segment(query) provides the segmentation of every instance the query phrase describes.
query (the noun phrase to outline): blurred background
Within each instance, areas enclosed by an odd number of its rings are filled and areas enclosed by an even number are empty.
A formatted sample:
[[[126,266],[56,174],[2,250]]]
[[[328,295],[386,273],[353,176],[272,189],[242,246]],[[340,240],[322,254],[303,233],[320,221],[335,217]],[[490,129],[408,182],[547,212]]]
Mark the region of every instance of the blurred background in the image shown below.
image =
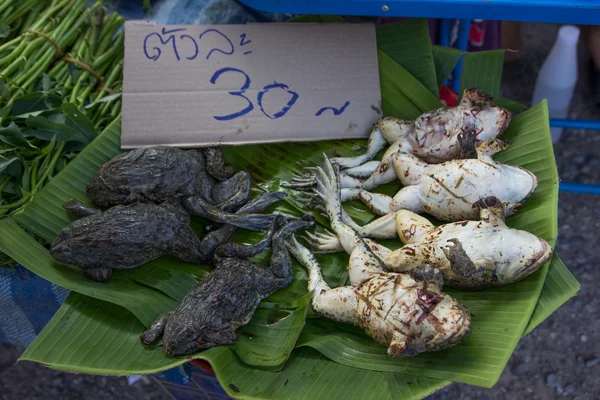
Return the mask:
[[[432,395],[429,399],[503,399],[518,398],[545,399],[600,399],[600,319],[600,274],[598,253],[600,222],[600,197],[595,195],[561,192],[559,202],[559,233],[557,251],[569,269],[581,284],[581,291],[520,342],[497,385],[490,390],[461,384],[454,384]],[[36,399],[40,398],[97,399],[173,399],[173,389],[168,381],[157,376],[121,378],[75,374],[51,370],[29,362],[15,363],[24,348],[0,342],[0,399]],[[487,25],[488,40],[496,41],[496,47],[510,48],[519,51],[507,53],[501,96],[529,105],[540,69],[556,40],[559,26],[527,23],[521,24],[506,23],[498,30],[499,23]],[[561,181],[600,185],[600,131],[564,130],[559,140],[555,142],[555,154]],[[600,69],[592,62],[594,50],[600,61],[600,39],[584,30],[578,48],[578,80],[569,109],[569,118],[600,120]],[[215,1],[197,13],[189,13],[189,1],[166,1],[153,7],[157,20],[165,22],[175,20],[179,23],[241,22],[240,18],[259,21],[268,17],[244,8],[237,3]],[[180,391],[176,398],[226,398],[206,373],[194,381],[194,391]],[[129,18],[141,18],[146,14],[138,1],[116,1],[120,13]],[[221,3],[230,3],[226,8]]]

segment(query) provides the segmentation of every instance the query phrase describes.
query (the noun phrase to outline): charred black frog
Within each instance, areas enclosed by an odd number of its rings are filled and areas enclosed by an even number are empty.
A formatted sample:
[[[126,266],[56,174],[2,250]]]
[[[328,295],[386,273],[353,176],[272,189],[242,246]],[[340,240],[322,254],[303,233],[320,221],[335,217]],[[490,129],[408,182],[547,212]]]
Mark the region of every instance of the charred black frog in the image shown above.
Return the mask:
[[[128,269],[137,267],[163,255],[172,255],[188,262],[201,262],[200,242],[190,227],[189,215],[180,207],[167,204],[137,203],[112,207],[104,212],[83,205],[79,203],[70,202],[65,207],[81,218],[75,221],[61,231],[50,247],[50,252],[57,261],[81,267],[89,278],[99,281],[109,281],[113,269]]]
[[[83,269],[86,276],[97,281],[109,281],[113,269],[129,269],[138,267],[163,255],[172,255],[187,262],[202,263],[209,262],[214,251],[218,246],[228,241],[236,230],[234,226],[226,225],[199,240],[190,227],[190,217],[177,201],[169,203],[156,204],[150,203],[136,203],[115,206],[104,212],[75,202],[68,203],[65,207],[80,218],[62,230],[52,244],[50,250],[53,257],[60,262],[75,265]],[[257,213],[264,211],[267,207],[284,197],[283,192],[273,192],[263,194],[251,200],[237,212]],[[250,214],[252,220],[246,224],[267,229],[276,215],[262,215]],[[244,216],[238,215],[242,224]]]
[[[103,207],[136,202],[144,202],[161,203],[168,200],[190,196],[198,196],[205,201],[224,210],[231,211],[245,203],[250,196],[251,178],[248,172],[242,171],[232,177],[233,169],[224,163],[221,151],[217,148],[211,148],[195,150],[184,150],[166,147],[137,149],[119,154],[104,164],[88,184],[87,195],[96,204]]]
[[[234,343],[237,339],[235,330],[249,322],[261,300],[278,290],[289,286],[293,279],[291,259],[284,240],[294,232],[314,225],[314,219],[307,216],[297,219],[286,221],[285,217],[278,216],[264,239],[253,245],[243,245],[228,243],[218,247],[213,257],[215,269],[207,278],[199,282],[185,297],[180,305],[173,311],[162,315],[151,324],[150,328],[141,335],[141,339],[144,344],[152,344],[162,335],[165,352],[173,356],[177,356],[216,346]],[[269,266],[263,266],[246,260],[266,250],[272,246],[272,253]]]

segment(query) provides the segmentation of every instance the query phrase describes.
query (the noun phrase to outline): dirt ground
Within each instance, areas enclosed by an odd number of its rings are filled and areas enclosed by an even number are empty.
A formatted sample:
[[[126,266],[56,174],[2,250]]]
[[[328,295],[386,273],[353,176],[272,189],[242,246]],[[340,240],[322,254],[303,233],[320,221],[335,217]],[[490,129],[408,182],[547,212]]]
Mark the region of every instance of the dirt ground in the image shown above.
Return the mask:
[[[600,398],[600,302],[600,257],[596,247],[600,244],[597,233],[600,229],[600,196],[565,193],[561,193],[559,203],[559,234],[557,252],[582,286],[580,293],[561,308],[529,335],[522,339],[497,385],[490,390],[462,384],[454,384],[430,396],[429,400],[456,399],[596,399]],[[15,363],[22,350],[0,344],[0,400],[50,398],[73,399],[166,399],[171,398],[155,379],[145,378],[130,386],[125,378],[76,375],[47,369],[32,363]],[[537,70],[555,40],[557,27],[550,25],[528,24],[524,30],[526,47],[521,60],[505,66],[502,96],[529,104]],[[556,144],[555,150],[560,176],[563,181],[600,184],[600,132],[570,130],[564,132],[561,142]],[[600,119],[600,110],[594,108],[590,101],[586,53],[581,50],[581,69],[579,86],[573,103],[571,117]]]

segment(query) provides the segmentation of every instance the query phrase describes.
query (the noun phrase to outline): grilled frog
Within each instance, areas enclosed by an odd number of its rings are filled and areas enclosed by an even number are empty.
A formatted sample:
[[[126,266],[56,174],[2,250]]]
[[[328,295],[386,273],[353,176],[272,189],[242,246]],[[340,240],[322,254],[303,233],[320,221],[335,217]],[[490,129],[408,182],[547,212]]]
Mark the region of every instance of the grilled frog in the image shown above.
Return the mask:
[[[50,253],[56,260],[82,268],[86,276],[96,281],[109,281],[113,269],[128,269],[135,268],[163,255],[171,255],[188,262],[201,263],[203,258],[200,252],[200,242],[190,227],[189,215],[180,206],[168,204],[138,203],[115,206],[103,212],[76,202],[69,202],[64,206],[80,218],[60,231],[50,248]]]
[[[109,281],[113,269],[129,269],[138,267],[163,255],[171,255],[188,262],[209,264],[216,248],[229,241],[237,229],[235,225],[225,225],[211,232],[199,240],[190,227],[190,218],[178,201],[159,204],[149,203],[136,203],[115,206],[103,212],[97,209],[75,202],[69,202],[65,207],[80,218],[72,223],[61,231],[50,247],[50,252],[55,259],[61,262],[78,266],[83,269],[86,276],[97,281]],[[238,221],[240,225],[258,230],[268,228],[276,216],[258,214],[285,196],[284,192],[267,192],[253,199],[237,211]],[[248,221],[243,220],[248,215]]]
[[[243,245],[228,243],[218,247],[213,255],[215,268],[209,276],[197,284],[184,298],[175,310],[159,316],[141,336],[141,341],[145,344],[150,344],[158,340],[161,335],[165,352],[172,356],[180,356],[211,347],[233,343],[237,340],[236,329],[248,323],[261,300],[278,290],[289,286],[293,279],[291,259],[284,240],[296,230],[308,228],[314,224],[314,219],[308,216],[298,219],[288,219],[278,215],[265,238],[254,245]],[[268,267],[246,260],[266,251],[269,247],[273,248]]]
[[[145,202],[160,203],[175,198],[183,198],[189,196],[197,196],[212,204],[229,211],[244,204],[250,196],[251,178],[248,172],[242,171],[232,177],[232,168],[225,165],[220,150],[216,148],[193,150],[184,150],[167,147],[157,147],[132,150],[119,154],[104,164],[87,185],[87,195],[96,204],[103,207],[136,202]]]
[[[477,159],[454,160],[439,164],[427,164],[413,155],[397,153],[392,157],[395,172],[404,186],[394,197],[370,192],[366,190],[345,188],[341,190],[341,201],[360,200],[378,215],[387,215],[387,219],[394,219],[393,213],[401,209],[405,209],[418,213],[426,213],[443,221],[456,221],[478,218],[479,212],[471,206],[478,200],[488,197],[496,197],[503,202],[506,216],[512,215],[525,199],[533,193],[538,184],[537,176],[523,168],[504,164],[494,161],[492,155],[508,147],[507,143],[494,138],[477,146]],[[377,220],[376,225],[382,222]],[[344,187],[342,179],[341,187]]]
[[[535,272],[552,257],[552,248],[546,241],[526,231],[514,229],[507,226],[504,221],[506,213],[503,202],[493,196],[476,201],[472,206],[473,210],[481,215],[478,221],[468,220],[451,223],[435,227],[428,219],[407,210],[401,210],[394,214],[395,226],[391,230],[389,226],[379,226],[381,230],[394,231],[406,245],[394,252],[372,241],[366,242],[382,261],[388,271],[403,272],[410,271],[425,264],[432,265],[440,271],[446,284],[451,287],[467,289],[478,289],[517,282]],[[317,251],[327,252],[346,251],[351,255],[355,239],[343,230],[335,230],[335,234],[325,234],[321,233],[309,234],[309,238],[313,248]],[[318,194],[325,204],[325,209],[330,218],[335,210],[342,222],[349,218],[343,215],[338,191],[330,190],[325,194],[321,189]],[[327,171],[334,171],[329,173],[320,172],[320,188],[339,185],[333,167],[326,161]],[[361,237],[365,232],[351,232]]]
[[[423,114],[414,121],[407,121],[392,117],[384,117],[374,126],[369,138],[367,152],[357,157],[336,157],[331,159],[332,164],[340,166],[343,187],[359,187],[370,191],[378,184],[396,179],[392,165],[392,156],[399,153],[414,155],[426,162],[432,164],[458,159],[475,158],[475,147],[484,141],[500,137],[507,128],[511,120],[511,113],[505,109],[493,104],[493,99],[479,89],[466,89],[459,105],[455,107],[442,107]],[[288,186],[299,189],[306,189],[314,186],[314,177],[311,173],[294,178]],[[370,161],[389,144],[382,158],[382,161]]]
[[[454,346],[470,336],[470,312],[455,299],[441,291],[443,280],[436,269],[424,264],[408,273],[387,272],[381,258],[386,249],[381,249],[373,242],[369,244],[347,225],[343,223],[341,215],[341,202],[335,201],[337,189],[332,167],[329,163],[325,168],[329,174],[321,170],[319,182],[319,191],[330,219],[332,229],[341,238],[341,242],[350,255],[348,269],[351,286],[330,288],[323,278],[319,264],[313,254],[292,237],[287,242],[288,248],[293,255],[308,271],[308,289],[313,290],[312,307],[318,313],[326,317],[363,328],[369,336],[386,347],[388,355],[396,357],[410,357],[420,353],[445,349]]]

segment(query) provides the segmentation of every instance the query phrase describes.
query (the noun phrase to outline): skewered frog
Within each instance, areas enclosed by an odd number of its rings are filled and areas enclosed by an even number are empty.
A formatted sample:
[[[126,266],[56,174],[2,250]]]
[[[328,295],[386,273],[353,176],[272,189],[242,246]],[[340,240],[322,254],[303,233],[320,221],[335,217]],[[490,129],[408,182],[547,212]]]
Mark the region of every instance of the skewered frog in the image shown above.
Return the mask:
[[[190,227],[190,217],[178,202],[160,204],[146,203],[137,203],[115,206],[103,212],[76,202],[71,202],[64,206],[80,218],[62,230],[52,244],[50,250],[53,257],[60,262],[75,265],[83,269],[86,276],[97,281],[109,281],[113,269],[129,269],[138,267],[163,255],[171,255],[188,262],[199,263],[208,263],[216,247],[228,241],[236,230],[236,226],[226,225],[212,232],[200,241]],[[262,195],[248,202],[239,212],[260,212],[285,196],[282,192],[271,192]],[[259,224],[266,229],[274,219],[274,215],[262,215],[262,221],[256,216],[245,225],[255,227]]]
[[[392,156],[399,153],[412,154],[429,163],[438,163],[456,159],[475,158],[475,147],[484,141],[500,137],[511,121],[511,115],[509,111],[493,104],[493,100],[480,89],[466,89],[459,105],[453,108],[443,107],[423,114],[414,121],[406,121],[391,117],[382,118],[373,128],[368,141],[368,151],[357,157],[332,157],[331,162],[338,165],[342,171],[342,187],[359,187],[343,185],[346,178],[352,184],[361,183],[363,189],[371,190],[378,184],[396,179],[392,165]],[[289,186],[301,189],[311,188],[315,179],[310,175],[294,178]],[[382,161],[370,161],[389,144],[382,158]]]
[[[408,273],[386,272],[384,264],[373,250],[380,251],[372,241],[370,245],[341,220],[341,203],[328,200],[336,196],[336,181],[323,173],[319,183],[319,190],[323,198],[334,231],[338,234],[350,256],[348,269],[351,286],[331,289],[324,280],[318,263],[313,254],[292,237],[288,242],[288,248],[294,256],[309,272],[308,288],[313,291],[312,307],[317,312],[329,318],[361,327],[376,341],[386,346],[388,354],[395,357],[407,357],[429,351],[437,351],[454,346],[470,336],[470,313],[458,301],[441,291],[443,280],[437,270],[424,264]],[[330,163],[326,169],[332,170]]]
[[[395,237],[394,223],[396,211],[404,209],[419,213],[425,212],[442,221],[459,221],[467,219],[478,219],[479,211],[472,207],[473,203],[485,197],[495,197],[501,200],[504,206],[505,217],[512,215],[525,199],[531,195],[538,185],[537,176],[523,168],[500,163],[493,160],[492,155],[506,148],[506,142],[495,139],[484,142],[477,147],[478,159],[454,160],[439,164],[427,164],[412,155],[396,153],[393,157],[394,168],[404,187],[393,197],[360,189],[341,189],[341,201],[360,200],[376,214],[385,216],[376,220],[364,227],[355,226],[345,214],[344,219],[366,237],[386,238]],[[339,183],[343,188],[343,177]]]
[[[158,147],[133,150],[119,154],[107,162],[101,167],[87,186],[87,195],[96,204],[103,207],[136,202],[145,202],[160,203],[175,198],[182,198],[188,196],[198,196],[212,204],[229,211],[244,204],[250,196],[251,178],[248,172],[242,171],[232,177],[232,168],[225,165],[220,150],[216,148],[193,150],[184,150],[166,147]]]
[[[445,283],[454,288],[477,289],[516,282],[535,272],[550,259],[552,252],[550,245],[542,239],[526,231],[509,228],[504,221],[505,212],[503,203],[495,197],[487,197],[474,203],[472,208],[481,215],[479,221],[464,221],[446,224],[436,227],[427,219],[410,211],[402,210],[396,213],[394,230],[406,245],[394,252],[370,241],[366,241],[383,262],[387,270],[398,272],[406,272],[425,264],[435,266],[443,275]],[[325,170],[318,168],[319,182],[318,196],[325,204],[325,209],[330,219],[339,217],[341,221],[345,221],[339,198],[339,180],[331,164],[326,159]],[[333,224],[335,234],[308,234],[313,247],[318,251],[328,252],[345,251],[351,255],[355,239],[344,230],[336,229]]]
[[[278,290],[289,286],[293,279],[291,259],[284,240],[296,230],[308,228],[314,224],[314,219],[307,216],[299,219],[287,220],[282,216],[277,216],[267,236],[255,245],[243,245],[228,243],[217,248],[213,256],[215,268],[209,276],[197,284],[185,297],[180,305],[173,311],[162,315],[153,322],[147,331],[140,336],[143,344],[150,344],[162,337],[165,352],[170,355],[177,356],[216,346],[234,343],[237,339],[235,330],[249,322],[261,300]],[[272,246],[272,253],[269,266],[260,265],[247,260]]]

